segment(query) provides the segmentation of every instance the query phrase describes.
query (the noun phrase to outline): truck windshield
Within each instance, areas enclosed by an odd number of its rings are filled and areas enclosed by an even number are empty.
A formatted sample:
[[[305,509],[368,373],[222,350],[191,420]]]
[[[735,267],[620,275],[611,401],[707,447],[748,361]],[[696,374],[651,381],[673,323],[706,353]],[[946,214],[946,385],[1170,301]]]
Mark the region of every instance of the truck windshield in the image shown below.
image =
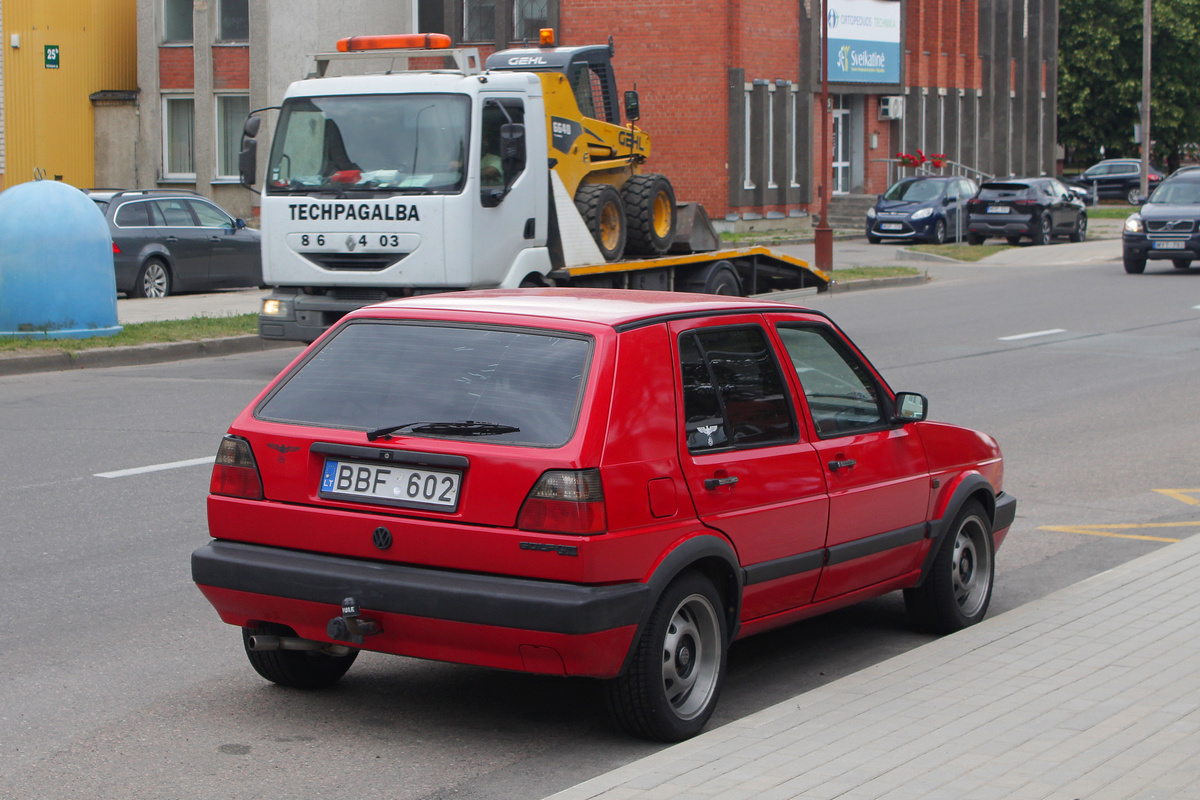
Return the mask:
[[[470,101],[466,96],[443,94],[412,95],[357,95],[293,98],[283,104],[271,152],[267,185],[268,193],[284,194],[317,191],[391,191],[427,194],[453,194],[461,191],[464,183],[464,162],[469,134]]]

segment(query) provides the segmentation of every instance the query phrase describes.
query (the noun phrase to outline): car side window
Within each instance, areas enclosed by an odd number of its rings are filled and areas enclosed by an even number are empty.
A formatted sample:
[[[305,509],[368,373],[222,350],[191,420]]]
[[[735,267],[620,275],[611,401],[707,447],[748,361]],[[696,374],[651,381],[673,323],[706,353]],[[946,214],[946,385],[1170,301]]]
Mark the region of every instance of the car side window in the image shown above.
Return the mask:
[[[119,207],[115,216],[115,223],[120,227],[145,227],[149,225],[148,212],[149,204],[143,202],[125,203]]]
[[[198,219],[201,227],[218,227],[229,228],[234,226],[233,220],[224,212],[208,203],[189,199],[188,203]]]
[[[195,221],[184,200],[180,199],[165,199],[153,201],[161,216],[160,224],[169,227],[195,227]]]
[[[884,426],[886,421],[879,385],[870,371],[829,329],[813,326],[779,326],[778,332],[802,386],[817,434],[822,438],[846,435]]]
[[[782,375],[772,347],[762,327],[750,327],[707,329],[685,333],[679,339],[686,435],[689,452],[695,452],[730,447],[757,446],[796,441],[797,428]]]

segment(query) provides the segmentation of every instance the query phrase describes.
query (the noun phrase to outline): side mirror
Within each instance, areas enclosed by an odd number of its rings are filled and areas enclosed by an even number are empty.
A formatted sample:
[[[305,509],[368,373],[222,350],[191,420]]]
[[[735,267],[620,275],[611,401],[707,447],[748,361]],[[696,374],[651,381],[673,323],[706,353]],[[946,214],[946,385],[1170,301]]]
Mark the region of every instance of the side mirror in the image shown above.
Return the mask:
[[[640,117],[640,105],[638,92],[631,90],[624,93],[624,109],[626,119],[631,122],[637,121]]]
[[[242,218],[237,218],[234,222],[235,229],[239,230],[246,228],[246,221]]]
[[[501,166],[506,186],[517,175],[525,169],[526,161],[525,128],[523,124],[517,123],[507,123],[500,126],[500,148]]]
[[[892,422],[903,424],[922,421],[927,418],[928,408],[928,401],[926,397],[918,393],[906,392],[900,392],[895,395],[895,411]]]
[[[244,124],[243,131],[243,135],[247,138],[253,139],[256,138],[261,122],[261,116],[253,115],[247,118]]]
[[[257,143],[255,139],[243,137],[242,146],[238,159],[240,180],[244,187],[249,188],[255,184],[257,169]],[[250,118],[256,120],[258,118]]]

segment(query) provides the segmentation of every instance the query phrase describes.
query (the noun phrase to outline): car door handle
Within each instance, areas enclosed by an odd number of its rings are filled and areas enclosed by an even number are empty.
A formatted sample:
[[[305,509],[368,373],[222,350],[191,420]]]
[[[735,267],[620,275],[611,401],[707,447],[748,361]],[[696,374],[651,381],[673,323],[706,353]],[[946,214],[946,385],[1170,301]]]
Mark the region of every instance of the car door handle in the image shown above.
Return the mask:
[[[165,241],[170,242],[174,242],[178,241],[178,237],[172,236],[167,236],[166,238],[165,236]]]
[[[737,483],[739,479],[733,476],[727,476],[729,477],[713,478],[709,478],[704,481],[705,488],[709,490],[714,490],[725,485],[733,485]]]
[[[846,459],[844,460],[831,460],[828,464],[829,470],[836,471],[844,468],[848,469],[853,467],[856,465],[856,461],[852,459]]]
[[[222,241],[221,237],[215,236],[210,236],[210,241],[218,243]]]

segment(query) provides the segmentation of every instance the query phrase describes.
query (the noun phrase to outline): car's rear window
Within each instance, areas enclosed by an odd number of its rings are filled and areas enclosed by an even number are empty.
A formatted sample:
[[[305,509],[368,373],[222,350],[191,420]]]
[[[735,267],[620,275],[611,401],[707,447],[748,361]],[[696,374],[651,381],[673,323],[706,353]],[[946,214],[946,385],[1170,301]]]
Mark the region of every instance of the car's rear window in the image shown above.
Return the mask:
[[[986,183],[981,186],[977,199],[982,200],[988,200],[1011,199],[1028,195],[1032,191],[1030,185],[1019,183]]]
[[[413,424],[395,435],[454,438],[542,447],[563,446],[572,436],[578,416],[593,341],[589,337],[564,333],[493,327],[471,327],[403,322],[357,321],[347,324],[296,369],[257,407],[256,416],[263,420],[323,427],[371,430]],[[443,428],[422,431],[420,425],[469,422],[486,424],[451,434]],[[498,433],[488,426],[512,426],[520,430]]]

